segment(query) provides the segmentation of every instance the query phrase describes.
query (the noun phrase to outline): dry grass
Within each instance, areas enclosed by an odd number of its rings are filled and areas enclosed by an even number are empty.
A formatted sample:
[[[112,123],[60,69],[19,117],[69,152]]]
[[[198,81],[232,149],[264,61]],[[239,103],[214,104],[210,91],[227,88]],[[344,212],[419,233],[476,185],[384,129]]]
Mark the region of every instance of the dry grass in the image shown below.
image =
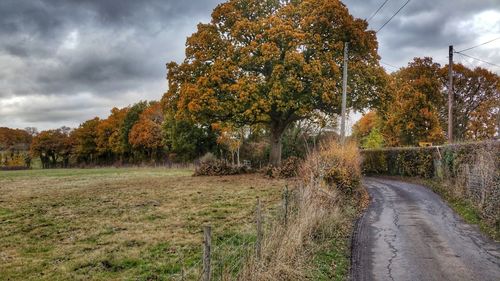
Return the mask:
[[[207,223],[214,226],[214,235],[243,232],[253,221],[253,215],[256,198],[261,197],[265,206],[273,206],[279,201],[284,182],[264,178],[258,175],[247,175],[224,177],[191,177],[192,170],[144,169],[90,169],[86,170],[63,170],[0,172],[0,280],[169,280],[171,275],[180,272],[179,256],[188,267],[200,257],[202,239],[201,226]]]
[[[301,172],[302,180],[295,192],[295,197],[292,204],[294,211],[287,226],[276,224],[264,240],[261,259],[251,259],[242,273],[243,280],[342,280],[347,277],[349,256],[349,238],[359,205],[354,194],[359,195],[360,159],[356,146],[352,144],[342,147],[335,143],[329,143],[324,145],[320,151],[309,156],[303,165]]]

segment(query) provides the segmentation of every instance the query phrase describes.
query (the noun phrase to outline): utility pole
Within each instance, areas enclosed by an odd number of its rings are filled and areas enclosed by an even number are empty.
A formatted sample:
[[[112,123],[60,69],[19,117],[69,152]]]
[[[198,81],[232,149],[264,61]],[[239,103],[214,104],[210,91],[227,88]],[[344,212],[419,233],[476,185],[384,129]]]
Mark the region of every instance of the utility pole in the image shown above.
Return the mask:
[[[453,143],[453,51],[454,53],[453,45],[449,45],[449,75],[448,96],[448,141],[449,143]]]
[[[346,105],[347,87],[348,65],[348,44],[349,43],[345,42],[344,47],[344,56],[343,73],[343,77],[342,98],[341,119],[341,143],[343,144],[345,143],[346,135],[345,137],[346,131]]]

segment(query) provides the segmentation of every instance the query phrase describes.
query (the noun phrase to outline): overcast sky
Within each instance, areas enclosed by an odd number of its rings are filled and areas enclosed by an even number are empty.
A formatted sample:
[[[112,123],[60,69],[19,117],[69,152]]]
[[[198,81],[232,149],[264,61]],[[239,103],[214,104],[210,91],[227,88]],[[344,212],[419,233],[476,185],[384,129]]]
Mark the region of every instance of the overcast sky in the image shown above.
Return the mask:
[[[141,100],[158,100],[167,89],[165,63],[183,60],[185,38],[194,32],[197,22],[209,22],[212,9],[222,1],[208,0],[39,0],[0,0],[0,126],[19,128],[30,126],[41,129],[56,128],[64,125],[74,127],[86,120],[96,116],[105,118],[112,107],[123,107]],[[382,62],[397,67],[404,66],[414,57],[431,56],[440,63],[447,63],[448,45],[453,44],[458,51],[500,36],[500,0],[412,0],[378,35]],[[361,18],[369,18],[385,0],[344,0],[352,15]],[[370,22],[370,29],[378,30],[407,0],[389,0],[383,8]],[[500,40],[466,52],[470,55],[500,65]],[[456,60],[470,66],[481,65],[499,73],[500,68],[480,63],[458,56]],[[391,66],[383,65],[389,70],[393,70]]]

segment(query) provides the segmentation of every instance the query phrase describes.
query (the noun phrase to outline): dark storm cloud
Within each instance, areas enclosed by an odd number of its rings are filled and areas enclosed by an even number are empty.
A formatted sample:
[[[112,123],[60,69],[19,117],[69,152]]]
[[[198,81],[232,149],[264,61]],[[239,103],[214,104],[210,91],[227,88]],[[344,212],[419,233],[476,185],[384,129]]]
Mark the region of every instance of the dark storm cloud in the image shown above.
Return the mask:
[[[35,126],[50,128],[65,125],[73,126],[96,115],[105,117],[113,106],[124,106],[142,99],[159,99],[166,89],[165,72],[165,62],[183,60],[185,40],[195,29],[197,23],[209,21],[212,9],[222,0],[114,0],[1,0],[0,5],[0,126],[22,127]],[[495,14],[486,15],[488,11],[500,14],[500,0],[412,0],[404,10],[378,34],[381,55],[383,61],[400,67],[416,56],[431,56],[444,63],[448,44],[465,47],[479,43],[488,34],[500,36],[500,20],[491,19]],[[384,0],[345,0],[346,4],[352,14],[360,18],[368,18]],[[370,28],[376,30],[407,0],[391,0],[370,22]],[[499,63],[500,50],[481,48],[470,54]],[[475,26],[482,14],[490,26]]]

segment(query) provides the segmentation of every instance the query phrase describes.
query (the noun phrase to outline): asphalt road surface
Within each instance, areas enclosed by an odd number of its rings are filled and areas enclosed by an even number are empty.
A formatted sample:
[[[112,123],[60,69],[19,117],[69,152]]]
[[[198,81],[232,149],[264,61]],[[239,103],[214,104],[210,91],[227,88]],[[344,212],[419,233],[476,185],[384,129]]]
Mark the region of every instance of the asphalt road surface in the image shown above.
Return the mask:
[[[478,280],[485,281],[489,280],[500,281],[500,244],[485,237],[480,233],[477,228],[464,223],[443,201],[439,196],[423,186],[397,181],[378,178],[365,178],[364,183],[372,197],[372,201],[366,213],[358,222],[353,242],[353,267],[351,276],[353,280],[386,280],[391,281],[408,280],[415,281],[438,280]]]

